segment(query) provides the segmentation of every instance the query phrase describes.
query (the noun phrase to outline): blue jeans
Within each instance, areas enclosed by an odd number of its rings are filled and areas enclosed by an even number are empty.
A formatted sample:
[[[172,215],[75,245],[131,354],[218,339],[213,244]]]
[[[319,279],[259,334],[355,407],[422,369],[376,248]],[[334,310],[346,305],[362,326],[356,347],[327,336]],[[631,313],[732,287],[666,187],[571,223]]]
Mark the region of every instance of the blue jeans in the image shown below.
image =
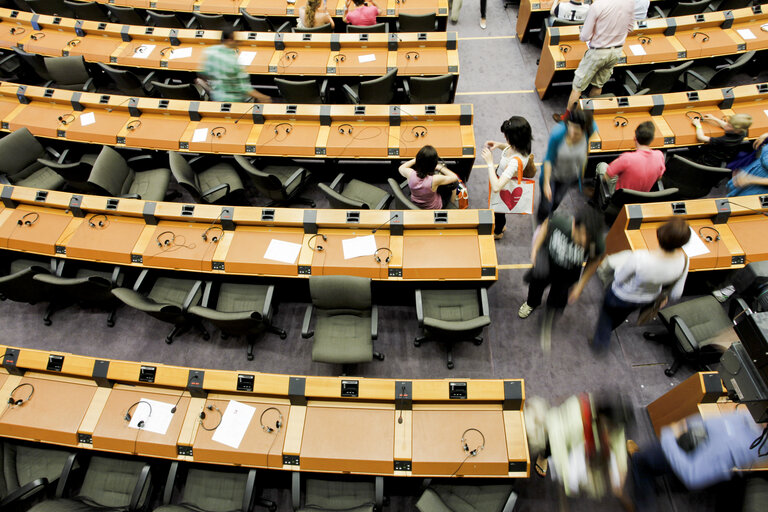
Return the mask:
[[[612,331],[622,324],[632,312],[648,304],[649,303],[637,303],[624,301],[616,296],[613,292],[610,286],[605,295],[593,340],[593,347],[597,350],[601,351],[609,348]]]

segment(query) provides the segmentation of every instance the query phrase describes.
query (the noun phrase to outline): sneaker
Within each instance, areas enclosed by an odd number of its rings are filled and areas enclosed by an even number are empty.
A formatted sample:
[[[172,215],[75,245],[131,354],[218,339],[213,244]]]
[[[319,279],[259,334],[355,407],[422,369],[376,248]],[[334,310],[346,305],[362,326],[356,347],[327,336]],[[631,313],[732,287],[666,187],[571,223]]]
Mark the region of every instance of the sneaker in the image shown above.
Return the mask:
[[[636,442],[630,439],[626,441],[626,447],[628,454],[630,457],[632,456],[639,451],[639,447]]]
[[[723,303],[735,293],[735,289],[734,286],[727,286],[718,290],[713,290],[712,294],[718,302]]]
[[[527,304],[527,302],[524,302],[520,307],[518,311],[518,316],[523,319],[529,317],[532,312],[534,309]]]
[[[481,18],[480,22],[480,26],[482,29],[486,29],[487,27],[486,19],[485,18]]]
[[[506,226],[504,226],[501,233],[497,234],[494,233],[494,240],[501,240],[503,237],[506,230]]]

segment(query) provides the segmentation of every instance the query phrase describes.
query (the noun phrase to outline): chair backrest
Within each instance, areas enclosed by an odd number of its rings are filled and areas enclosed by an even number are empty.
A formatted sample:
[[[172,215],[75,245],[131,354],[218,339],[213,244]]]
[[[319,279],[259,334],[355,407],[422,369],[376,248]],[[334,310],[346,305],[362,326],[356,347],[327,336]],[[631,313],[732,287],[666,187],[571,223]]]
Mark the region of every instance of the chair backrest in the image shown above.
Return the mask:
[[[549,17],[547,24],[554,27],[561,26],[568,26],[581,25],[585,22],[581,21],[577,21],[567,20],[559,18],[553,17]]]
[[[66,6],[64,4],[62,0],[26,0],[27,5],[36,13],[46,15],[66,17],[74,17],[73,12]]]
[[[316,80],[309,80],[299,81],[287,80],[275,77],[274,81],[282,97],[289,103],[311,103],[316,104],[321,103],[320,90],[319,86]]]
[[[157,12],[150,10],[146,10],[149,17],[150,24],[151,24],[157,27],[172,28],[185,28],[184,26],[176,15],[172,13],[166,14]]]
[[[710,0],[699,0],[692,2],[677,2],[667,15],[667,17],[685,16],[686,15],[703,13],[712,1]]]
[[[432,13],[417,15],[399,14],[398,19],[399,32],[428,32],[436,30],[436,13],[432,12]]]
[[[323,183],[318,183],[318,187],[328,198],[331,208],[336,209],[370,209],[366,203],[349,198],[340,193]]]
[[[305,487],[305,509],[332,510],[352,510],[357,511],[374,510],[375,494],[375,486],[373,482],[363,481],[352,481],[348,479],[339,477],[327,478],[314,478],[306,478]]]
[[[221,14],[207,14],[196,12],[194,12],[193,15],[200,28],[204,30],[219,30],[232,29],[233,25]]]
[[[701,198],[705,196],[724,179],[730,177],[732,172],[728,169],[712,167],[696,163],[678,155],[673,155],[666,161],[666,170],[662,178],[665,188],[672,187],[677,187],[680,191],[681,196],[687,199]]]
[[[717,10],[720,11],[732,10],[742,8],[749,6],[753,4],[753,0],[724,0],[717,6]]]
[[[45,65],[44,58],[43,56],[26,52],[16,47],[12,47],[13,51],[19,56],[24,66],[42,79],[48,81],[52,79]]]
[[[734,76],[755,57],[756,51],[752,50],[743,54],[735,61],[731,64],[721,68],[714,73],[709,80],[705,88],[725,87],[731,83]]]
[[[284,199],[286,195],[281,182],[277,176],[267,173],[253,166],[249,160],[244,155],[234,155],[235,160],[247,173],[251,177],[254,187],[258,190],[259,194],[267,198],[277,200]]]
[[[46,478],[50,483],[59,478],[70,452],[62,450],[39,446],[33,446],[5,441],[5,448],[1,453],[5,475],[5,483],[8,491],[11,492],[28,483],[40,478]]]
[[[200,198],[201,190],[200,191],[197,175],[184,157],[177,152],[169,151],[169,163],[172,174],[179,184],[187,190],[197,200]]]
[[[111,21],[101,5],[94,1],[87,2],[83,2],[67,0],[63,0],[64,5],[68,7],[73,13],[75,18],[79,19],[95,21],[107,22]]]
[[[30,260],[19,259],[11,262],[8,275],[0,276],[0,294],[13,301],[18,302],[34,303],[46,300],[48,296],[48,287],[41,283],[35,282],[34,275],[40,273],[48,273],[49,269],[44,266],[39,262]]]
[[[632,204],[675,201],[681,198],[680,192],[677,187],[670,187],[660,191],[642,192],[626,189],[620,189],[615,191],[606,207],[605,212],[606,222],[611,225],[625,204]]]
[[[671,92],[673,88],[677,83],[680,76],[685,70],[693,64],[693,60],[689,60],[675,67],[667,69],[655,69],[647,74],[643,79],[638,87],[638,90],[645,89],[650,90],[645,94],[659,94]]]
[[[138,483],[140,473],[145,465],[144,461],[138,460],[122,459],[93,455],[88,465],[81,488],[78,494],[104,507],[116,507],[127,508],[130,503],[134,490]],[[148,492],[148,483],[144,493]]]
[[[134,174],[123,157],[115,150],[108,146],[104,146],[95,161],[92,170],[88,179],[88,184],[96,190],[111,196],[119,196],[129,189],[133,179]]]
[[[241,470],[229,470],[225,467],[218,470],[209,470],[190,468],[187,473],[182,496],[182,502],[190,504],[202,510],[219,511],[240,511],[243,504],[243,498],[246,491],[248,473]]]
[[[323,25],[309,28],[305,28],[293,27],[292,30],[295,33],[332,33],[333,29],[329,23]]]
[[[83,56],[67,56],[65,57],[46,57],[44,61],[46,68],[52,79],[58,87],[65,88],[81,88],[90,77],[85,61]]]
[[[362,104],[389,104],[394,96],[396,79],[398,70],[394,68],[381,77],[372,80],[361,82],[358,91],[358,95]]]
[[[102,63],[97,63],[101,70],[105,73],[121,92],[130,95],[143,95],[143,89],[141,81],[135,74],[127,70],[117,69]]]
[[[93,168],[93,163],[85,161],[80,161],[68,163],[60,163],[44,159],[40,161],[47,167],[51,169],[63,178],[67,183],[67,185],[81,192],[87,193],[91,191],[88,181]]]
[[[310,292],[313,305],[318,309],[333,310],[345,309],[350,310],[370,310],[372,306],[371,295],[371,279],[361,277],[341,275],[337,276],[310,276],[309,280]]]
[[[163,98],[185,100],[198,101],[202,98],[199,91],[192,83],[178,84],[168,84],[156,81],[150,81],[152,86]]]
[[[11,178],[25,170],[31,165],[37,165],[36,159],[45,156],[45,149],[26,127],[21,128],[6,135],[0,141],[0,154],[4,155],[0,159],[0,173],[6,174]]]
[[[109,10],[111,14],[119,23],[133,25],[143,25],[146,23],[144,18],[132,7],[126,7],[107,4],[106,7]]]
[[[410,94],[410,102],[417,104],[436,104],[449,103],[454,82],[454,76],[449,74],[433,77],[413,77],[409,78]]]
[[[420,208],[413,203],[408,196],[401,187],[394,179],[388,177],[388,183],[393,193],[394,199],[394,204],[392,209],[400,210],[401,209],[420,210]],[[407,186],[405,190],[408,190]]]
[[[388,28],[389,28],[387,23],[378,23],[373,25],[367,26],[351,25],[347,25],[346,30],[347,33],[388,33]]]
[[[251,31],[262,32],[274,31],[274,27],[272,25],[266,17],[259,17],[251,15],[246,12],[242,12],[242,15]]]

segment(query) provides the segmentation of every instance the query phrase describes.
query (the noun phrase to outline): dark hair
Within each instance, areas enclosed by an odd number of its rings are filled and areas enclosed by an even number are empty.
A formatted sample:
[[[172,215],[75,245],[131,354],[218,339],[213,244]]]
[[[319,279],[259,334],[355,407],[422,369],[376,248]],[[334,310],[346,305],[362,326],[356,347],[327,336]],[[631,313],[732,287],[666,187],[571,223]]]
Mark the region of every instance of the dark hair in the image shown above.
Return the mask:
[[[566,121],[576,125],[586,132],[588,124],[588,117],[586,113],[580,109],[576,109],[578,110],[571,111],[569,117]]]
[[[690,229],[686,221],[680,218],[673,218],[665,223],[657,229],[657,238],[661,249],[667,252],[671,252],[684,246],[690,240]]]
[[[500,129],[504,135],[508,143],[524,156],[529,155],[531,151],[532,131],[530,126],[527,120],[520,116],[513,116],[503,122]]]
[[[579,210],[574,217],[574,222],[576,226],[583,226],[586,232],[588,248],[594,245],[599,238],[602,237],[603,222],[603,218],[593,207],[586,206]],[[589,254],[590,257],[597,255],[595,254]]]
[[[223,42],[234,39],[234,32],[232,28],[224,28],[222,31],[221,37],[221,41]]]
[[[649,145],[652,141],[655,135],[655,127],[652,121],[647,121],[638,125],[635,131],[635,137],[638,143],[642,145]]]
[[[366,0],[353,0],[353,2],[356,6],[360,6],[364,4]]]
[[[438,161],[438,154],[435,148],[430,145],[426,145],[420,149],[415,158],[415,162],[413,167],[416,171],[418,177],[422,179],[429,175],[434,174]]]

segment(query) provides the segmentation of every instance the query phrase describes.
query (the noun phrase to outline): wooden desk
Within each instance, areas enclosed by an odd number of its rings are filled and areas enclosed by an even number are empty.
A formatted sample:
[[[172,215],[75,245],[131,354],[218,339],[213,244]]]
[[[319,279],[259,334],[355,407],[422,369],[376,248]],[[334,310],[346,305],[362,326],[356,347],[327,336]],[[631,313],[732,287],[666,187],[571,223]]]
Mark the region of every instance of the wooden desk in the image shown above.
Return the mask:
[[[674,62],[679,60],[740,54],[752,49],[759,50],[768,49],[768,32],[759,30],[759,26],[768,22],[768,13],[759,5],[754,7],[670,18],[650,19],[636,22],[636,28],[627,37],[618,67],[637,65],[647,63]],[[586,43],[579,41],[579,26],[548,27],[535,81],[536,90],[541,98],[545,97],[554,81],[571,83],[573,73],[586,50]],[[738,32],[742,27],[749,28],[750,32]]]

